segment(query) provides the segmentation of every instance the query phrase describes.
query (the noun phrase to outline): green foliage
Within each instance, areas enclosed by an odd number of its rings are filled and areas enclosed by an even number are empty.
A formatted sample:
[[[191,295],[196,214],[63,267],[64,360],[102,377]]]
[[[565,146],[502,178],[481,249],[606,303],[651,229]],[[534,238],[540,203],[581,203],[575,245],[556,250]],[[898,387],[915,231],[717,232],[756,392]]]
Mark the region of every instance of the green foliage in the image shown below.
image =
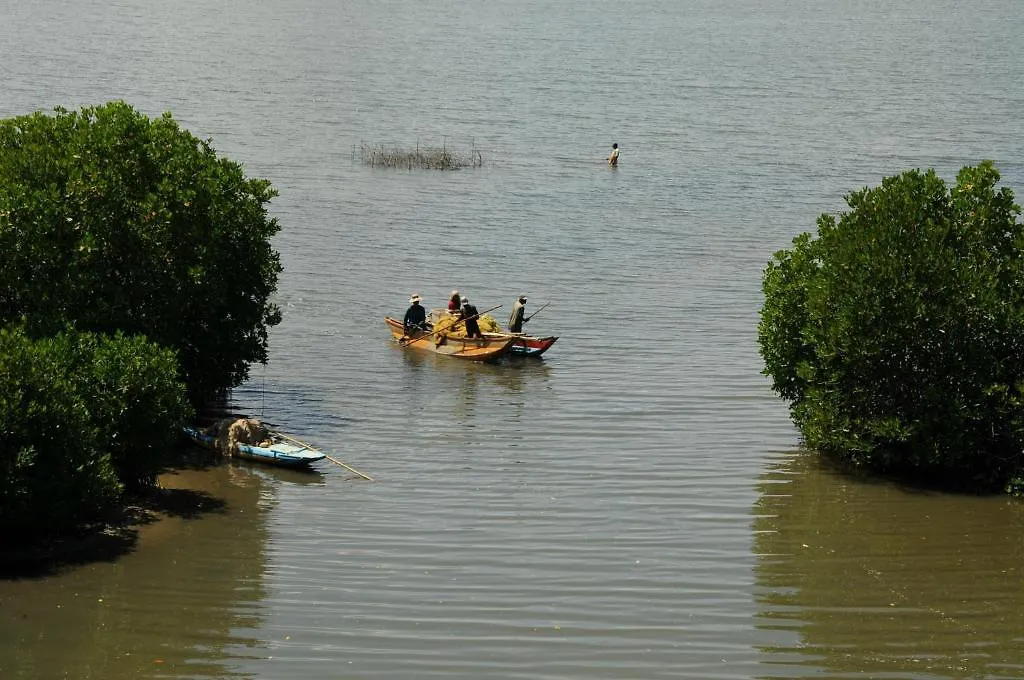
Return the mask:
[[[177,361],[173,352],[148,342],[141,336],[128,337],[119,333],[113,336],[79,334],[78,347],[85,362],[81,367],[81,390],[90,402],[90,414],[97,425],[107,436],[104,440],[119,478],[129,489],[151,484],[155,476],[169,460],[180,440],[181,429],[194,414],[185,396],[184,386],[177,378]]]
[[[806,233],[794,240],[793,249],[778,251],[765,269],[763,284],[765,299],[759,330],[760,349],[775,390],[790,403],[791,415],[809,446],[865,468],[961,487],[1002,488],[1024,469],[1024,356],[1017,346],[1024,333],[1024,231],[1011,190],[995,188],[1000,176],[990,162],[963,168],[951,190],[933,172],[909,171],[847,196],[850,212],[819,217],[817,239]]]
[[[77,350],[67,336],[33,343],[20,332],[0,330],[0,529],[7,540],[18,539],[36,528],[63,529],[75,519],[96,514],[121,492],[109,455],[102,449],[100,436],[89,414],[89,405],[78,391],[68,357]]]
[[[20,329],[1,329],[0,334],[0,531],[6,537],[15,539],[37,531],[58,531],[96,517],[117,500],[124,487],[152,481],[180,436],[180,429],[191,415],[183,385],[175,379],[176,364],[173,353],[136,337],[109,337],[86,333],[62,333],[50,338],[32,340]]]
[[[266,361],[267,329],[280,321],[279,309],[269,301],[280,270],[279,257],[268,241],[279,230],[276,220],[267,218],[266,204],[277,194],[266,180],[246,178],[240,165],[218,157],[210,144],[181,129],[169,114],[152,120],[121,101],[76,112],[57,108],[54,115],[34,114],[0,121],[0,260],[0,324],[22,321],[32,336],[50,335],[70,325],[82,330],[139,335],[177,351],[193,403],[245,381],[250,363]]]

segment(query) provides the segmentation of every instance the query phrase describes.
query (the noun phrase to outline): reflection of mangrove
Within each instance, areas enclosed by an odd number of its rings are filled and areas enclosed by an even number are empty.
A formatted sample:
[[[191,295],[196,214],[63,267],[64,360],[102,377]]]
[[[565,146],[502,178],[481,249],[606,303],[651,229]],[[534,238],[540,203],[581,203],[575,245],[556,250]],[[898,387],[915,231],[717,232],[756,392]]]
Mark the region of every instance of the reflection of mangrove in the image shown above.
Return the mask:
[[[58,537],[36,546],[18,546],[7,552],[0,552],[0,579],[40,578],[57,574],[70,568],[79,567],[96,562],[110,562],[129,553],[137,547],[141,527],[158,522],[163,517],[196,518],[204,514],[223,511],[223,502],[204,493],[185,489],[171,489],[155,488],[136,498],[133,504],[117,508],[106,516],[102,526],[86,527],[77,535]]]
[[[452,170],[463,168],[475,168],[483,165],[481,152],[474,147],[462,152],[448,147],[446,143],[440,147],[422,147],[417,143],[416,148],[408,149],[394,147],[386,148],[383,144],[373,145],[361,143],[358,152],[361,163],[373,167],[408,169]]]
[[[158,675],[198,677],[232,677],[236,656],[257,645],[255,640],[239,637],[238,631],[260,626],[257,604],[264,598],[262,576],[266,567],[265,544],[267,539],[260,478],[233,466],[220,466],[203,471],[185,471],[160,479],[167,490],[158,508],[165,518],[138,527],[129,543],[137,549],[109,563],[100,562],[40,579],[0,582],[0,598],[5,616],[0,617],[0,667],[5,678],[131,678]]]
[[[944,495],[910,491],[885,483],[854,480],[823,468],[817,458],[803,453],[765,474],[755,512],[755,550],[759,561],[756,571],[761,603],[760,627],[800,639],[792,645],[769,648],[773,664],[789,661],[822,669],[829,674],[956,673],[959,678],[1024,672],[1020,633],[1024,628],[1024,592],[1020,587],[1021,565],[1024,561],[1024,514],[1019,506],[1004,499]]]

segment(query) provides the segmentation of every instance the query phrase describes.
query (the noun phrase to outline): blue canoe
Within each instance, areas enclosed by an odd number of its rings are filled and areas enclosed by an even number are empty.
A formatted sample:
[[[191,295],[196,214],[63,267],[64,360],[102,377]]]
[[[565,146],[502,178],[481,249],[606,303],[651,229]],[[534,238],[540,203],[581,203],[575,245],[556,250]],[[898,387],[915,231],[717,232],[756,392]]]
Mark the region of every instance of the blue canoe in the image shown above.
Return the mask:
[[[269,439],[272,443],[268,446],[260,446],[238,443],[238,450],[233,457],[284,467],[293,468],[306,467],[326,457],[324,453],[285,441],[277,435],[271,434]],[[207,448],[216,449],[216,438],[193,428],[186,427],[183,432],[193,441]]]

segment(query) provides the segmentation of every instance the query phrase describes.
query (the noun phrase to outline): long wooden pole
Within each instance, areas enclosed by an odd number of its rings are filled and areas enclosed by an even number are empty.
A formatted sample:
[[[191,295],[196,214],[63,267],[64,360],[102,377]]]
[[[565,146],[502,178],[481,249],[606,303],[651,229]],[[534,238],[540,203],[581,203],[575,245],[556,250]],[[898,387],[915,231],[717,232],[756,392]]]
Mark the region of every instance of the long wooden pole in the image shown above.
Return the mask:
[[[369,481],[374,481],[373,478],[355,469],[341,461],[327,454],[324,454],[327,459],[336,464],[344,468]]]
[[[339,460],[329,455],[324,454],[326,459],[360,476],[369,481],[373,481],[373,478],[351,467]],[[312,450],[319,451],[317,448],[305,442],[278,431],[271,431],[272,433],[277,435],[296,444],[303,446]]]
[[[539,308],[534,312],[524,319],[523,323],[525,323],[531,319],[539,313],[545,308],[551,304],[549,301]]]
[[[440,332],[453,328],[459,323],[471,319],[476,318],[502,307],[502,305],[498,305],[489,309],[466,318],[460,318],[445,326],[437,329],[428,334],[415,337],[410,337],[399,342],[404,346],[407,345],[415,341],[429,338]]]

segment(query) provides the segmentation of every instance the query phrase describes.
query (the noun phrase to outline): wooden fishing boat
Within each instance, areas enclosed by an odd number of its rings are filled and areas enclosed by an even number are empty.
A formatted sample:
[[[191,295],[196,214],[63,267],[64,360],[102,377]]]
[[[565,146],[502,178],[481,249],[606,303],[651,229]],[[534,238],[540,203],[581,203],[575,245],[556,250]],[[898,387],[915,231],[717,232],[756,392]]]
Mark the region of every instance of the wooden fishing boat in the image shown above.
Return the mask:
[[[451,357],[476,361],[485,361],[498,358],[508,352],[513,342],[513,336],[501,334],[485,334],[485,338],[461,338],[449,337],[441,333],[424,332],[413,336],[405,336],[403,323],[390,317],[385,317],[385,321],[395,340],[403,346],[431,352]]]
[[[498,328],[499,332],[483,332],[486,339],[498,339],[504,337],[513,338],[509,350],[510,354],[520,356],[539,357],[551,347],[558,338],[558,336],[538,337],[520,333],[506,333]],[[429,320],[435,329],[443,326],[445,324],[452,323],[453,316],[445,309],[432,309],[429,314]],[[493,323],[492,328],[497,327],[497,323]]]
[[[233,457],[289,468],[305,468],[327,456],[323,453],[311,448],[286,441],[284,437],[275,433],[270,433],[268,442],[264,445],[256,445],[237,443],[237,451],[233,453]],[[186,427],[184,431],[185,435],[198,444],[216,451],[216,438],[197,429]]]
[[[520,333],[490,332],[485,331],[483,334],[486,339],[498,341],[502,338],[511,338],[512,342],[509,348],[509,354],[526,357],[539,357],[551,347],[558,338],[558,336],[538,337]],[[444,309],[431,309],[428,318],[434,328],[443,328],[446,324],[451,324],[456,317]],[[498,325],[494,323],[492,328]]]

